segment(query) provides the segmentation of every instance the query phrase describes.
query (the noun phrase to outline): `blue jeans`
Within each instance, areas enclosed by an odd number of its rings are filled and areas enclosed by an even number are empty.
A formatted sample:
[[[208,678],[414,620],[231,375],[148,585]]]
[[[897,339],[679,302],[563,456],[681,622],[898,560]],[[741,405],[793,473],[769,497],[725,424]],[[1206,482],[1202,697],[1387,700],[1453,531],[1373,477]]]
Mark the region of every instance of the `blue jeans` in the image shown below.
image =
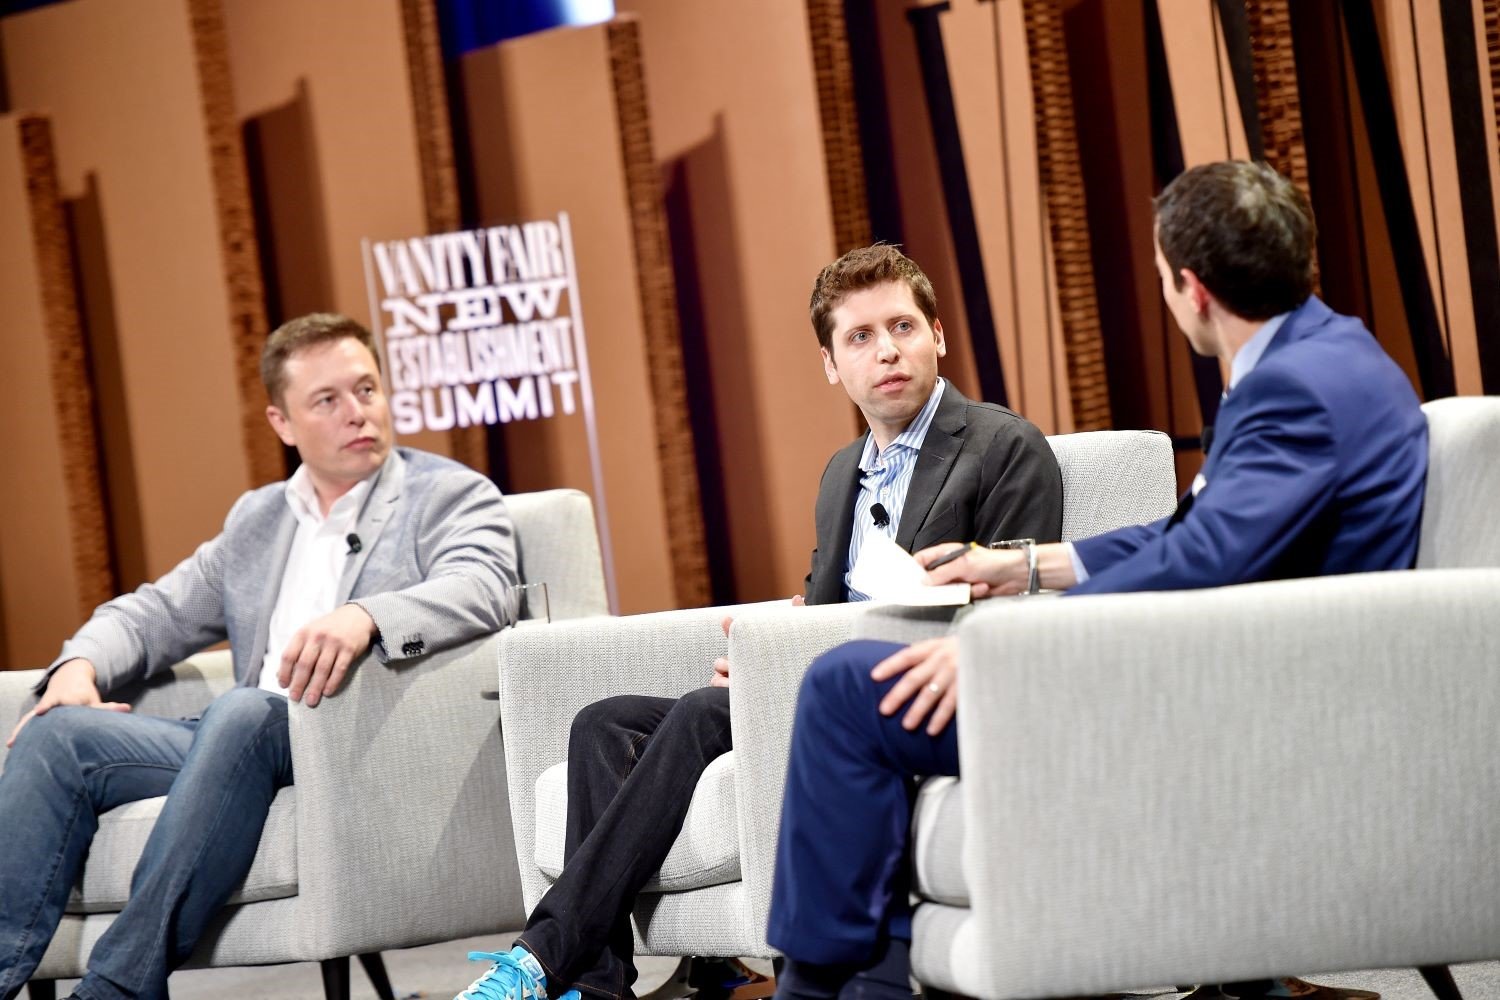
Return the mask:
[[[25,725],[0,774],[0,828],[5,831],[0,857],[0,998],[14,998],[36,968],[63,914],[103,812],[132,801],[164,795],[168,797],[133,874],[129,901],[94,947],[76,995],[91,1000],[166,997],[167,974],[188,958],[209,920],[241,882],[251,866],[272,800],[293,779],[285,697],[243,686],[218,697],[198,720],[168,720],[89,708],[57,708]]]

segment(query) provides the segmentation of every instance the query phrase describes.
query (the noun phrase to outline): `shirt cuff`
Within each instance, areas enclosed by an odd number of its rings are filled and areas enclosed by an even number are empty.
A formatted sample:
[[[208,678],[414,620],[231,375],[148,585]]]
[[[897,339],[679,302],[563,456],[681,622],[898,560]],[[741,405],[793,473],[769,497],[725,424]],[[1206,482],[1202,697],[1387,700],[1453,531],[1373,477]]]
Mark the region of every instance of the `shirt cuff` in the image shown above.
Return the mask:
[[[1073,568],[1075,576],[1075,585],[1083,584],[1089,579],[1090,575],[1078,554],[1075,545],[1071,542],[1064,542],[1064,546]]]

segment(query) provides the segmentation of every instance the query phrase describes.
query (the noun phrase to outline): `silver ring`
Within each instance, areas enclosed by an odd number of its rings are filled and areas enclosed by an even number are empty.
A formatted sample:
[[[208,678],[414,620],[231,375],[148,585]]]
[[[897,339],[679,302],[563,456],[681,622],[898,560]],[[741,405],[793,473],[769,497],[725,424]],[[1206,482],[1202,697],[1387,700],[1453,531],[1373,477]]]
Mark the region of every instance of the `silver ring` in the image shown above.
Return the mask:
[[[934,694],[941,694],[942,689],[936,682],[932,682],[927,686],[929,691]]]

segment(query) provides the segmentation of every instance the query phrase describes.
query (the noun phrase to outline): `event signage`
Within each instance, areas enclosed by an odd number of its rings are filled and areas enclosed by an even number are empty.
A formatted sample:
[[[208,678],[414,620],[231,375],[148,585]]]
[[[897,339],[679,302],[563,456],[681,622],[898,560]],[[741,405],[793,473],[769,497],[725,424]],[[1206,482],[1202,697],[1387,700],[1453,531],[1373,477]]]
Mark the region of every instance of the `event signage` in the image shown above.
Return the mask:
[[[402,434],[582,415],[586,428],[611,606],[615,600],[601,461],[569,220],[565,212],[552,219],[384,241],[364,241],[364,260],[372,313],[385,358],[395,432]]]

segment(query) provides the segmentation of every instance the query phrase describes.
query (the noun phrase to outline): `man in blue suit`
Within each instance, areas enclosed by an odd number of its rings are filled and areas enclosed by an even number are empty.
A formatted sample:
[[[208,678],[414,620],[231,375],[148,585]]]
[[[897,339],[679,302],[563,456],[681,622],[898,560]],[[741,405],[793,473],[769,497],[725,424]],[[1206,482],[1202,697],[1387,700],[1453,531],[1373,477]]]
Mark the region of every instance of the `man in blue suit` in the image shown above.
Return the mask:
[[[1156,200],[1156,256],[1164,300],[1195,352],[1218,357],[1229,373],[1214,446],[1174,516],[1077,542],[968,552],[930,571],[930,583],[969,582],[976,597],[1050,589],[1089,594],[1197,588],[1264,580],[1412,567],[1415,560],[1427,462],[1426,422],[1409,381],[1357,319],[1336,314],[1313,295],[1315,227],[1309,205],[1295,186],[1263,164],[1228,162],[1198,167],[1179,176]],[[870,642],[847,643],[813,662],[801,688],[784,804],[768,938],[788,958],[777,992],[785,997],[906,996],[910,923],[904,879],[910,775],[960,773],[956,729],[958,640],[952,636],[908,646]],[[946,544],[916,553],[926,566],[955,550]]]

